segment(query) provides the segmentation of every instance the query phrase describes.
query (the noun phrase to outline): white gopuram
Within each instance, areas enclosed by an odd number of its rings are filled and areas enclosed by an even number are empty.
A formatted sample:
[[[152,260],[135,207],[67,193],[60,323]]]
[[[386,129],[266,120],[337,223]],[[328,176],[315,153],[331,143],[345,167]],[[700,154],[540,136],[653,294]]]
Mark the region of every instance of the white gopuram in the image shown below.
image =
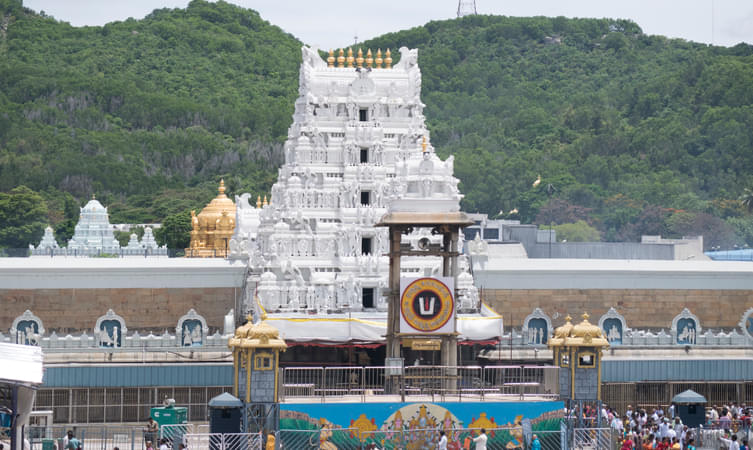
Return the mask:
[[[453,157],[440,161],[429,141],[421,99],[421,75],[417,62],[417,50],[400,49],[400,61],[393,66],[390,52],[353,56],[350,50],[323,60],[317,50],[303,46],[298,98],[285,146],[285,161],[272,188],[269,204],[249,205],[248,196],[239,204],[237,226],[229,246],[231,259],[247,262],[250,268],[245,297],[248,309],[263,310],[288,340],[342,342],[384,342],[387,306],[388,252],[387,229],[373,227],[388,211],[445,212],[459,211],[458,181],[453,175]],[[468,273],[457,301],[458,310],[474,316],[465,323],[461,313],[458,323],[461,340],[488,341],[501,336],[502,318],[482,306]],[[440,273],[440,258],[402,258],[403,276],[428,276]],[[429,229],[418,229],[403,238],[403,245],[416,249],[439,243]]]
[[[29,245],[29,249],[34,256],[39,255],[46,255],[48,256],[52,254],[56,255],[60,253],[60,248],[54,236],[53,230],[49,225],[45,229],[44,234],[40,243],[36,248],[31,244]]]
[[[68,242],[68,253],[71,254],[74,252],[79,255],[89,255],[103,253],[108,253],[117,254],[120,250],[119,242],[115,239],[112,227],[109,221],[107,210],[102,204],[93,197],[80,211],[80,218],[75,228],[73,237]]]

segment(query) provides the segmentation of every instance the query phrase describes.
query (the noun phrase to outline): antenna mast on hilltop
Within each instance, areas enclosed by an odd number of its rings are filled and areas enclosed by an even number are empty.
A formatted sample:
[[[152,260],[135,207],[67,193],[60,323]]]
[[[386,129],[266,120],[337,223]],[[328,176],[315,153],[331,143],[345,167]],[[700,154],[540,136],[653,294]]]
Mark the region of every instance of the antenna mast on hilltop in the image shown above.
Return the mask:
[[[459,0],[457,13],[457,17],[462,17],[468,15],[476,15],[477,13],[475,0]]]

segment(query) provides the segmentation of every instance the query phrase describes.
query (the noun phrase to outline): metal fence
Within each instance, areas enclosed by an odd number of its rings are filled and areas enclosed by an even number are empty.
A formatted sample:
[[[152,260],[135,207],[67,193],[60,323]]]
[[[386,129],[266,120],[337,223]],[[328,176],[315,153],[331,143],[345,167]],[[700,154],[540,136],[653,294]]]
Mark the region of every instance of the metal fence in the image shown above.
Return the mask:
[[[30,257],[41,258],[45,257],[50,258],[121,258],[125,257],[132,258],[136,257],[147,258],[173,258],[186,256],[185,249],[143,249],[133,250],[123,247],[111,252],[105,252],[100,249],[93,249],[89,251],[82,251],[77,249],[62,247],[54,249],[50,248],[46,248],[40,251],[33,251],[28,248],[0,248],[0,257],[23,258]],[[210,252],[213,257],[226,257],[226,252],[222,249],[211,251],[206,249],[205,253]],[[196,252],[193,256],[207,256],[206,254],[200,255]]]
[[[193,434],[187,434],[183,436],[183,441],[189,449],[231,450],[262,450],[263,440],[261,433],[195,433]]]
[[[37,391],[34,410],[52,410],[54,423],[100,423],[145,422],[149,417],[150,409],[156,405],[160,405],[165,398],[172,398],[176,400],[176,406],[188,407],[188,420],[194,422],[208,420],[207,404],[210,399],[224,392],[232,392],[232,386],[182,387],[161,386],[163,387],[65,388],[42,388]]]
[[[595,428],[591,429],[573,429],[572,450],[590,450],[613,449],[616,443],[614,438],[614,431],[608,428]]]
[[[325,449],[356,450],[372,449],[393,450],[413,448],[418,449],[432,449],[436,447],[440,437],[439,429],[412,429],[367,431],[356,429],[325,429],[306,430],[281,430],[275,434],[278,448],[302,450],[311,449]],[[587,450],[616,450],[618,442],[611,429],[576,429],[569,433],[564,430],[524,430],[523,426],[502,428],[486,429],[487,441],[487,449],[492,450],[514,449],[525,450],[530,449],[533,435],[536,435],[543,450],[563,450],[568,449]],[[479,429],[445,429],[448,440],[448,448],[473,448],[465,446],[466,442],[472,443],[474,438],[479,436]]]
[[[99,426],[77,425],[75,426],[31,426],[26,428],[27,437],[29,441],[31,450],[41,450],[48,447],[48,443],[57,444],[57,448],[62,449],[63,440],[69,430],[73,431],[76,438],[82,443],[84,448],[88,450],[110,450],[116,446],[121,450],[136,450],[145,449],[145,442],[152,439],[143,427],[123,426]]]
[[[384,395],[427,396],[440,400],[450,397],[483,400],[488,397],[498,400],[502,397],[510,397],[521,399],[528,397],[556,397],[558,393],[557,366],[406,366],[401,373],[393,368],[379,366],[374,367],[289,367],[282,369],[282,385],[280,391],[283,399],[289,400],[296,397],[321,397],[323,402],[327,397],[359,397],[363,400]]]
[[[603,402],[621,412],[626,411],[628,405],[637,408],[643,408],[649,411],[653,408],[661,406],[665,409],[671,404],[671,399],[676,395],[690,389],[700,394],[706,398],[709,406],[727,404],[733,402],[753,404],[753,381],[731,382],[716,381],[702,382],[658,382],[616,383],[602,383],[602,398]]]

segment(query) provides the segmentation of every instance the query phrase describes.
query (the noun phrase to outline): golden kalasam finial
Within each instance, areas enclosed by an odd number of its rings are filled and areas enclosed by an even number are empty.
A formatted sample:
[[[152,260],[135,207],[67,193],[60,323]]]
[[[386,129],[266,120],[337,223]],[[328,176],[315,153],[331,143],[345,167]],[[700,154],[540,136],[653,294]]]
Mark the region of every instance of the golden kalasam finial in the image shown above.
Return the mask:
[[[571,322],[572,318],[569,314],[565,317],[566,322]]]
[[[334,51],[331,49],[330,48],[328,57],[327,59],[328,67],[334,67],[335,59],[334,55]]]
[[[377,51],[377,55],[375,60],[376,68],[381,68],[382,66],[383,61],[381,49],[379,48]]]
[[[219,194],[222,195],[224,194],[226,189],[225,188],[224,179],[221,179],[220,184],[218,190]]]
[[[263,204],[261,205],[266,206],[268,205],[267,196],[265,195],[263,200]]]
[[[356,62],[358,68],[362,68],[363,66],[364,61],[362,49],[360,48],[359,47],[357,54]]]
[[[340,50],[339,48],[339,53],[337,59],[338,67],[343,68],[344,66],[345,61],[344,52],[342,48]]]
[[[582,316],[582,318],[585,320],[583,321],[587,321],[590,316],[589,315],[587,312],[584,312]]]
[[[353,54],[352,48],[349,48],[347,54],[346,63],[347,61],[347,67],[349,68],[353,68],[354,59]]]
[[[423,136],[422,145],[422,152],[425,153],[427,152],[427,143],[426,136]]]
[[[257,196],[256,207],[257,208],[261,208],[262,205],[261,196]]]
[[[368,49],[367,54],[367,56],[365,60],[368,68],[371,68],[373,64],[373,60],[372,53],[371,49]]]
[[[392,65],[392,61],[393,61],[391,57],[391,52],[389,48],[386,50],[384,62],[385,62],[385,68],[390,69]]]

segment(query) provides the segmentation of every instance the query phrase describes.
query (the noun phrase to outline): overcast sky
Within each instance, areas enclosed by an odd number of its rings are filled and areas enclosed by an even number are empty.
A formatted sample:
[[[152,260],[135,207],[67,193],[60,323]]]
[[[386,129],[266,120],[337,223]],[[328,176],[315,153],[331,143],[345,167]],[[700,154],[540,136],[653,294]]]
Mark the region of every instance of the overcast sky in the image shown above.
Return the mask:
[[[645,33],[729,46],[742,42],[753,44],[753,0],[476,0],[477,13],[513,16],[547,16],[628,18],[639,24]],[[263,18],[287,31],[309,45],[317,45],[324,49],[340,47],[352,43],[357,35],[359,42],[386,33],[421,25],[429,21],[456,17],[459,0],[228,0],[232,3],[257,10]],[[100,25],[129,18],[142,18],[156,8],[184,8],[190,0],[24,0],[24,5],[75,25]]]

